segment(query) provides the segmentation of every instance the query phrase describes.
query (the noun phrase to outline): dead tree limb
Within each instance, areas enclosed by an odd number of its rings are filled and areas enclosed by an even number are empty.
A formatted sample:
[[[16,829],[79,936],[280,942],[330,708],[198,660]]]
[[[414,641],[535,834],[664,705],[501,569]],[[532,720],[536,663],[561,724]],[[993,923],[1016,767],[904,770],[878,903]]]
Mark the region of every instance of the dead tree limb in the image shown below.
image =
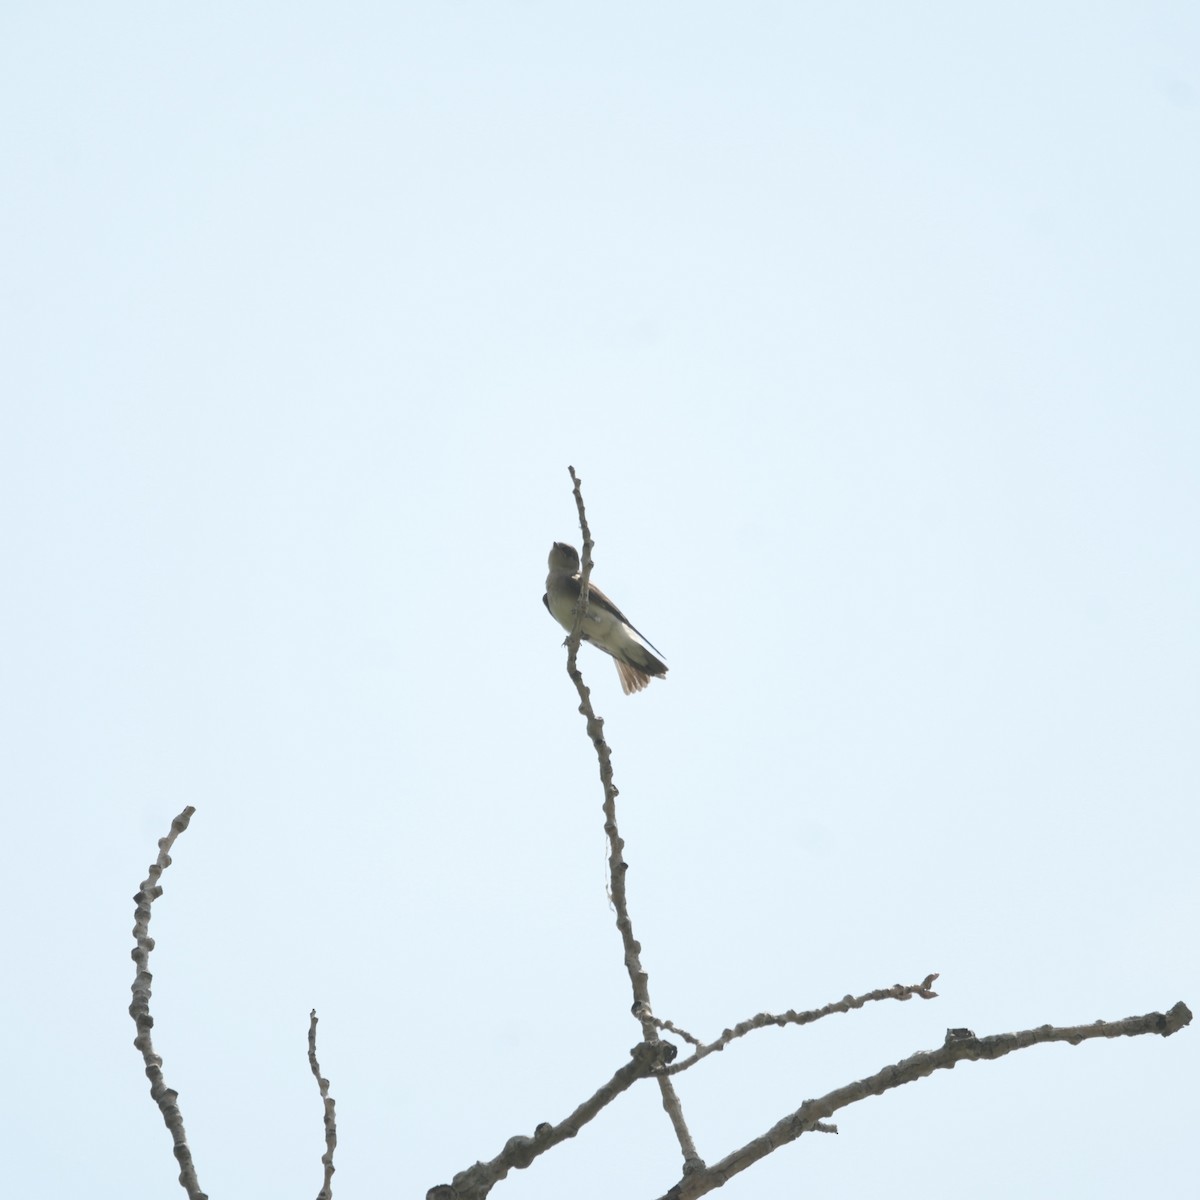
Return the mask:
[[[938,973],[931,973],[921,983],[910,985],[896,984],[889,988],[879,989],[856,997],[848,995],[840,1001],[831,1002],[821,1008],[802,1012],[791,1010],[781,1014],[760,1013],[723,1032],[721,1036],[710,1043],[704,1044],[668,1022],[656,1020],[656,1024],[668,1031],[677,1033],[697,1048],[688,1058],[671,1066],[665,1073],[673,1075],[691,1067],[712,1053],[721,1051],[731,1042],[757,1029],[773,1026],[806,1025],[829,1015],[849,1012],[863,1007],[869,1002],[887,999],[906,1001],[915,996],[925,999],[937,998],[937,993],[931,990],[933,982],[938,978]]]
[[[1183,1002],[1178,1002],[1166,1013],[1153,1012],[1116,1021],[1064,1027],[1045,1025],[1033,1029],[978,1038],[969,1029],[948,1029],[944,1045],[936,1051],[919,1052],[868,1077],[840,1087],[819,1098],[809,1100],[763,1133],[711,1166],[685,1175],[658,1200],[694,1200],[717,1188],[774,1151],[813,1130],[840,1109],[930,1075],[935,1071],[953,1068],[958,1062],[997,1058],[1040,1043],[1065,1042],[1074,1046],[1090,1039],[1156,1034],[1167,1037],[1188,1025],[1193,1015]],[[836,1127],[825,1126],[824,1131],[836,1131]]]
[[[578,610],[568,642],[567,669],[580,698],[579,712],[585,717],[587,733],[597,754],[603,791],[604,828],[609,844],[609,874],[611,899],[616,912],[616,923],[622,939],[625,965],[631,981],[633,996],[632,1012],[641,1024],[645,1043],[659,1042],[659,1032],[654,1020],[649,991],[648,975],[641,962],[641,946],[634,936],[628,905],[625,880],[628,867],[623,855],[624,843],[617,826],[616,801],[619,792],[614,782],[610,750],[603,733],[603,720],[596,716],[587,688],[576,663],[582,625],[587,609],[593,545],[581,491],[581,481],[573,467],[569,467],[583,542]],[[664,1075],[657,1075],[663,1106],[671,1122],[683,1156],[685,1172],[699,1169],[703,1164],[687,1125],[678,1095],[670,1078]]]
[[[324,1170],[324,1175],[322,1187],[317,1196],[317,1200],[332,1200],[332,1177],[335,1170],[333,1159],[337,1141],[335,1102],[329,1093],[329,1081],[322,1076],[316,1054],[316,1036],[318,1020],[315,1009],[310,1012],[310,1022],[308,1034],[308,1053],[310,1068],[317,1081],[320,1095],[323,1101],[326,1150],[321,1159]]]
[[[137,967],[129,1012],[137,1028],[134,1045],[142,1054],[152,1097],[158,1105],[173,1140],[175,1156],[180,1166],[179,1182],[191,1200],[208,1200],[200,1187],[185,1130],[176,1092],[167,1086],[162,1070],[162,1059],[154,1050],[151,1033],[153,1020],[150,1010],[152,975],[149,968],[149,956],[155,945],[149,931],[152,902],[163,893],[159,880],[171,862],[170,851],[177,836],[186,830],[195,809],[189,805],[172,821],[170,833],[158,842],[159,854],[135,896],[134,948],[132,955]]]
[[[538,1157],[559,1143],[573,1137],[604,1108],[639,1080],[671,1062],[676,1048],[668,1042],[641,1042],[631,1050],[631,1061],[617,1070],[614,1075],[567,1117],[555,1125],[545,1122],[536,1127],[532,1136],[516,1135],[508,1139],[502,1151],[488,1163],[480,1162],[456,1175],[451,1184],[438,1185],[428,1190],[426,1200],[484,1200],[494,1185],[507,1176],[509,1170],[526,1168]]]

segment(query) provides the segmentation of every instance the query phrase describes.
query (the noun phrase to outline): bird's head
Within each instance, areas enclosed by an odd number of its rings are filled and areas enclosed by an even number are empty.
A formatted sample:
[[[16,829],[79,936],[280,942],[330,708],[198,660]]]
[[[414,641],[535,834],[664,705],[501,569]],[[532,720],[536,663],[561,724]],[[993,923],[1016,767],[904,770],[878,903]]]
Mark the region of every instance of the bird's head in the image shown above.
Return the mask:
[[[551,571],[557,573],[574,574],[578,572],[580,567],[580,562],[578,553],[574,547],[566,543],[554,542],[548,558],[548,564]]]

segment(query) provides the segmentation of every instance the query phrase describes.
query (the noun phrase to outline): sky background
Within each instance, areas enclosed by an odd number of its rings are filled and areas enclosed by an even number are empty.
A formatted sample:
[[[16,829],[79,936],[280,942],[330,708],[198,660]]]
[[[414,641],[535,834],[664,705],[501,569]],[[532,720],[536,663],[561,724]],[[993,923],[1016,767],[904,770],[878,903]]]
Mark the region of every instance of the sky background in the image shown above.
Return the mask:
[[[800,1009],[940,971],[939,996],[753,1035],[678,1080],[699,1152],[712,1163],[804,1102],[971,1027],[979,1035],[1197,1005],[1200,616],[1200,11],[1193,3],[781,4],[350,3],[7,4],[0,15],[0,647],[0,885],[9,973],[0,1001],[6,1081],[0,1139],[12,1196],[173,1197],[177,1167],[131,1040],[132,896],[177,812],[196,806],[152,916],[155,1035],[208,1194],[280,1199],[318,1192],[323,1117],[304,1042],[311,1007],[340,1120],[334,1197],[414,1196],[577,1105],[622,1063],[639,1035],[606,886],[598,771],[541,595],[551,541],[579,541],[567,465],[580,471],[596,546],[594,578],[666,655],[670,677],[627,699],[608,660],[586,648],[579,656],[614,753],[631,909],[657,1013],[706,1038],[762,1010]],[[807,1136],[730,1183],[721,1196],[1106,1197],[1195,1195],[1200,1028],[1171,1037],[1045,1047],[958,1068],[839,1113],[840,1137]],[[679,1153],[651,1083],[492,1194],[522,1200],[659,1196],[679,1177]]]

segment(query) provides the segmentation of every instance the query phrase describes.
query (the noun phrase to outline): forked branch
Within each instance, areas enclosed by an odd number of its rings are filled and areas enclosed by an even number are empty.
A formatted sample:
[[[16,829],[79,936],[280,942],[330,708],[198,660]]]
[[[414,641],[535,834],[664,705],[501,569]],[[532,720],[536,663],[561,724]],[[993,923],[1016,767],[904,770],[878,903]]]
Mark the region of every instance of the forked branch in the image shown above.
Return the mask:
[[[767,1155],[816,1128],[837,1111],[859,1101],[915,1081],[963,1061],[1000,1058],[1012,1052],[1042,1043],[1063,1042],[1074,1045],[1090,1039],[1156,1034],[1167,1037],[1189,1024],[1193,1015],[1182,1001],[1165,1013],[1154,1012],[1117,1021],[1065,1027],[1045,1025],[1030,1030],[977,1038],[969,1029],[948,1030],[944,1045],[936,1051],[920,1052],[863,1079],[834,1090],[824,1096],[804,1103],[761,1135],[710,1166],[684,1176],[658,1200],[693,1200],[719,1187]]]
[[[579,695],[579,708],[597,756],[603,792],[604,826],[609,845],[609,886],[634,997],[633,1015],[641,1024],[644,1042],[632,1051],[632,1060],[558,1125],[540,1124],[531,1136],[510,1137],[502,1152],[488,1163],[478,1163],[428,1192],[426,1200],[482,1200],[511,1169],[527,1167],[550,1148],[573,1135],[640,1078],[656,1078],[684,1157],[681,1177],[659,1200],[693,1200],[719,1187],[777,1149],[809,1132],[838,1133],[828,1118],[844,1107],[968,1060],[993,1059],[1038,1043],[1061,1041],[1076,1044],[1092,1038],[1130,1036],[1152,1033],[1168,1036],[1191,1022],[1191,1011],[1180,1001],[1167,1014],[1153,1013],[1116,1022],[1067,1027],[1045,1027],[978,1039],[969,1029],[949,1029],[944,1045],[936,1051],[922,1052],[805,1103],[760,1135],[710,1167],[703,1163],[688,1132],[672,1077],[749,1033],[768,1026],[805,1025],[835,1013],[846,1013],[878,1000],[934,999],[935,972],[911,986],[898,984],[801,1012],[761,1013],[727,1030],[707,1044],[672,1022],[655,1017],[650,1002],[648,980],[628,910],[624,845],[617,826],[615,803],[619,793],[614,782],[610,749],[577,665],[582,624],[587,610],[593,547],[578,476],[570,469],[583,540],[579,602],[567,644],[567,669]],[[660,1032],[676,1035],[693,1047],[685,1060],[674,1064],[675,1046],[659,1038]]]
[[[848,995],[839,1001],[832,1002],[818,1009],[801,1012],[790,1010],[781,1014],[761,1013],[723,1032],[721,1036],[709,1044],[700,1044],[698,1040],[668,1022],[654,1020],[662,1028],[676,1033],[697,1047],[689,1057],[667,1069],[666,1074],[675,1074],[691,1067],[710,1054],[723,1050],[729,1043],[755,1030],[772,1026],[805,1025],[832,1014],[845,1013],[861,1008],[869,1002],[887,999],[906,1001],[916,996],[925,999],[934,999],[938,994],[930,989],[939,974],[931,973],[921,983],[910,985],[894,985],[889,988],[875,990],[856,997]]]
[[[641,962],[641,946],[634,936],[628,906],[626,887],[627,864],[623,856],[624,842],[618,831],[615,803],[619,792],[614,783],[610,750],[603,734],[603,720],[597,717],[576,662],[581,626],[587,607],[593,545],[581,491],[581,482],[573,467],[569,467],[583,541],[579,606],[568,642],[568,671],[580,698],[579,712],[585,716],[587,733],[597,754],[603,791],[604,828],[609,844],[609,866],[610,892],[624,949],[624,961],[632,984],[634,1017],[641,1023],[644,1041],[652,1045],[659,1040],[649,995],[648,976]],[[681,1103],[670,1078],[660,1074],[658,1080],[664,1108],[671,1122],[683,1156],[685,1171],[698,1169],[702,1162],[684,1118]]]
[[[537,1126],[532,1136],[516,1135],[508,1139],[501,1153],[487,1163],[480,1162],[456,1175],[451,1184],[438,1185],[428,1190],[425,1200],[484,1200],[494,1185],[505,1177],[512,1168],[523,1169],[554,1146],[574,1136],[603,1109],[636,1082],[671,1062],[676,1048],[667,1042],[642,1042],[631,1050],[631,1061],[617,1070],[614,1075],[568,1116],[555,1125],[544,1122]]]

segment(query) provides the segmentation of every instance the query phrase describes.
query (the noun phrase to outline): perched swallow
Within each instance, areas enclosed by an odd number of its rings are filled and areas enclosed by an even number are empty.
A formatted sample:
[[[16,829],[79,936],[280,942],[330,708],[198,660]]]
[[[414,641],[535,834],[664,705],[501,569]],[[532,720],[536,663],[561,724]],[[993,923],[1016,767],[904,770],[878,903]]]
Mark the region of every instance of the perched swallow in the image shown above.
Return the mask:
[[[613,657],[623,690],[626,695],[643,690],[653,677],[665,677],[668,669],[653,646],[630,622],[611,600],[593,584],[589,584],[588,606],[581,632],[582,638]],[[555,542],[548,557],[549,571],[543,601],[551,615],[570,633],[575,617],[575,609],[581,592],[579,555],[572,545]]]

